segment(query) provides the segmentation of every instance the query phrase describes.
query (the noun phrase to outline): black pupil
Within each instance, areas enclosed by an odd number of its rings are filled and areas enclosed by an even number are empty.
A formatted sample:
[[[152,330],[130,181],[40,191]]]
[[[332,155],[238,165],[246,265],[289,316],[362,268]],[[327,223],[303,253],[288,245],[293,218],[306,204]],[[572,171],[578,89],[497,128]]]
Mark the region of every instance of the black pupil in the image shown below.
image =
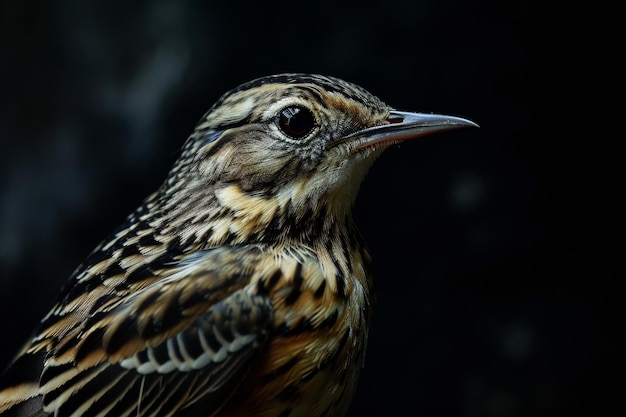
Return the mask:
[[[302,138],[308,134],[315,126],[315,121],[311,112],[307,108],[296,106],[288,107],[282,110],[279,115],[279,128],[286,134],[294,138]]]

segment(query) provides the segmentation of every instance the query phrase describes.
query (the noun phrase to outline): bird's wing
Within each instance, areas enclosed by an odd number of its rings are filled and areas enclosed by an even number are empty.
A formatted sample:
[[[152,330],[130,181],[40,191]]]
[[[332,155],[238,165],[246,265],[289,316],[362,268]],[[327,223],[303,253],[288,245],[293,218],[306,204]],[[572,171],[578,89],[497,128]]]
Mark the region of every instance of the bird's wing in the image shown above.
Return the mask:
[[[36,415],[38,407],[57,416],[168,416],[190,407],[202,407],[206,415],[218,410],[234,391],[267,339],[273,315],[272,307],[267,296],[254,294],[248,285],[256,272],[250,258],[259,256],[258,248],[241,248],[220,248],[198,252],[178,262],[172,269],[173,273],[129,295],[111,311],[101,310],[87,317],[77,331],[67,333],[73,340],[62,340],[50,347],[42,358],[43,351],[27,352],[15,361],[9,372],[17,375],[22,367],[32,367],[32,360],[38,355],[44,361],[35,395],[23,387],[14,392],[26,394],[18,406],[10,408],[6,415]],[[11,387],[0,387],[0,414],[3,410],[2,397],[11,398]]]

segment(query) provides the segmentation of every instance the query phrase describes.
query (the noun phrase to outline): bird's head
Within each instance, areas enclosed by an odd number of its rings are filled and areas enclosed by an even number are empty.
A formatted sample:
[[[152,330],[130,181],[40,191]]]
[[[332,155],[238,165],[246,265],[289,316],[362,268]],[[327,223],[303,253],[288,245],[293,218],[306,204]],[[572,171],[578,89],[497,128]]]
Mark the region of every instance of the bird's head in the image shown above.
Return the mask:
[[[313,218],[322,217],[329,222],[341,221],[349,215],[360,184],[371,164],[381,152],[391,144],[445,130],[474,125],[468,120],[447,116],[399,112],[358,86],[332,77],[300,74],[284,74],[257,79],[242,85],[222,96],[204,116],[187,142],[162,191],[168,209],[205,219],[226,214],[228,218],[238,220],[230,223],[228,234],[244,236],[274,229],[289,233],[289,221],[277,218],[291,219],[291,223],[310,222]]]

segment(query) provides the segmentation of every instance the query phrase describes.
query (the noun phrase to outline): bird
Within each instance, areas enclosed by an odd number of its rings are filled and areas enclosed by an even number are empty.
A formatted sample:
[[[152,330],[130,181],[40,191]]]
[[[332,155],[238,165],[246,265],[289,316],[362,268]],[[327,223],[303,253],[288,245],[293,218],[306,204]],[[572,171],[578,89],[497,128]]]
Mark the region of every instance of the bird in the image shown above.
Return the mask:
[[[372,260],[352,215],[358,190],[372,163],[390,146],[414,138],[477,124],[461,117],[397,111],[358,85],[334,77],[311,74],[289,73],[267,76],[244,83],[221,96],[196,125],[160,188],[144,200],[76,269],[61,290],[58,299],[29,340],[0,378],[0,416],[175,416],[256,417],[345,416],[353,397],[364,358],[375,297],[371,272]]]

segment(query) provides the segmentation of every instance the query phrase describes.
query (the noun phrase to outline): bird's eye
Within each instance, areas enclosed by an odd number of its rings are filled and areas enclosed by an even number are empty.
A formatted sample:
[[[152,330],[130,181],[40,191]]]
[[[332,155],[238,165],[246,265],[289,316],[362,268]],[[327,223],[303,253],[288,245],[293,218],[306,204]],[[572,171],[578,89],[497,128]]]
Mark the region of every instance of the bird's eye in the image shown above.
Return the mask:
[[[300,106],[291,106],[285,108],[279,112],[278,119],[278,125],[282,132],[291,137],[297,139],[301,139],[310,133],[316,125],[315,119],[311,111],[304,107]]]

